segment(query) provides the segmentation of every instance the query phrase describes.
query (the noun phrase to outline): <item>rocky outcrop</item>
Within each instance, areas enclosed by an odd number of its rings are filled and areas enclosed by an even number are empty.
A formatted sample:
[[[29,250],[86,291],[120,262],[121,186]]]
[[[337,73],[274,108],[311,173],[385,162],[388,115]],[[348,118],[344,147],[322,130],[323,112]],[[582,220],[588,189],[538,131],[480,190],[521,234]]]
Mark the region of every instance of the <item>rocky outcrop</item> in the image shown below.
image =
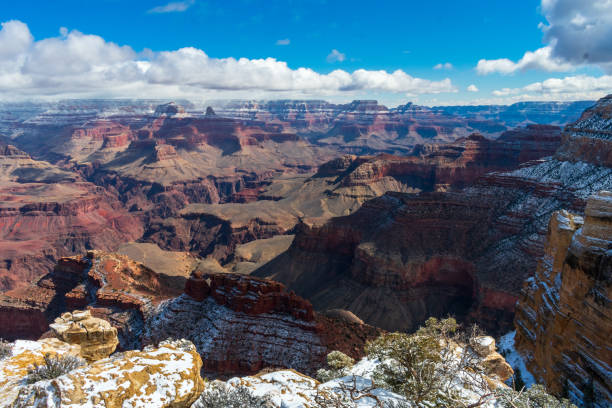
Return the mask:
[[[312,373],[321,366],[327,353],[336,349],[357,357],[362,355],[365,342],[377,336],[381,331],[362,324],[343,322],[315,314],[310,303],[288,291],[279,283],[236,274],[208,274],[194,273],[186,286],[186,294],[162,303],[152,314],[146,325],[145,342],[154,342],[167,337],[184,337],[194,342],[204,362],[204,371],[214,376],[225,376],[239,374],[253,374],[266,367],[284,367]]]
[[[118,344],[117,333],[117,329],[113,327],[105,320],[93,317],[92,318],[90,310],[82,311],[75,310],[75,311],[64,313],[59,317],[49,326],[57,338],[67,343],[80,345],[81,351],[80,355],[89,362],[99,360],[107,357],[114,352]]]
[[[612,326],[612,252],[612,192],[601,192],[588,199],[584,217],[562,210],[554,213],[550,221],[545,249],[534,276],[528,279],[519,299],[515,321],[517,331],[515,345],[518,351],[525,356],[529,370],[554,393],[569,395],[575,402],[592,403],[597,407],[609,406],[612,402],[612,383],[611,379],[612,343],[609,336]]]
[[[140,346],[140,337],[148,311],[155,304],[162,300],[180,294],[186,280],[184,276],[171,276],[156,272],[122,255],[97,251],[89,251],[86,255],[60,259],[52,272],[44,276],[34,284],[9,291],[0,296],[0,321],[3,326],[3,336],[10,339],[22,338],[35,339],[41,336],[47,329],[48,324],[61,316],[64,312],[87,308],[93,316],[104,318],[117,328],[120,346],[123,350]]]
[[[205,386],[200,374],[202,362],[193,345],[186,340],[175,340],[161,343],[156,347],[116,354],[112,356],[75,369],[52,380],[43,380],[27,386],[19,380],[9,392],[0,384],[0,401],[7,401],[9,406],[30,407],[55,407],[68,406],[81,407],[94,406],[117,407],[127,406],[134,407],[153,407],[188,408],[199,397]],[[21,363],[33,364],[37,361],[31,351],[26,350],[5,361],[0,362],[0,370],[5,370]],[[28,342],[27,347],[35,350],[42,342]],[[52,351],[65,353],[61,347],[57,346],[57,350]]]
[[[463,319],[474,320],[491,331],[511,329],[515,304],[524,280],[534,272],[537,258],[542,255],[549,217],[554,211],[564,208],[579,212],[583,211],[588,196],[601,189],[612,189],[612,168],[603,165],[598,161],[591,162],[588,155],[569,158],[563,153],[573,144],[574,128],[588,129],[592,139],[605,140],[608,110],[595,108],[564,132],[565,144],[552,158],[527,163],[515,171],[490,173],[480,178],[471,186],[442,193],[422,193],[418,194],[390,193],[368,201],[355,214],[332,219],[322,226],[304,221],[297,229],[296,238],[288,251],[255,272],[255,276],[267,276],[282,282],[311,301],[318,311],[333,308],[348,309],[368,323],[390,329],[413,329],[430,315],[444,316],[450,312]],[[603,158],[612,148],[611,143],[599,145],[599,153]],[[599,102],[605,106],[608,97]]]
[[[47,338],[36,342],[24,340],[19,340],[11,345],[11,356],[0,360],[0,406],[5,407],[11,406],[19,394],[20,390],[24,387],[24,379],[28,373],[28,369],[36,364],[40,365],[44,363],[44,357],[47,353],[52,356],[71,356],[76,357],[80,355],[80,346],[65,343],[55,338]]]

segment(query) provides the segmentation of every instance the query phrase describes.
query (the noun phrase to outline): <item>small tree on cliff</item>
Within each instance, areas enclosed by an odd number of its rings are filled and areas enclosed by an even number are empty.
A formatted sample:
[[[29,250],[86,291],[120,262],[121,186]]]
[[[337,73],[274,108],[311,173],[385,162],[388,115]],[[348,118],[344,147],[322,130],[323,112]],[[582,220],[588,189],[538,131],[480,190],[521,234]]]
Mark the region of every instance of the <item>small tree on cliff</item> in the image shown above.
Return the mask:
[[[377,358],[381,362],[374,374],[374,380],[377,386],[389,389],[404,396],[416,406],[433,403],[440,407],[460,407],[469,405],[453,385],[459,372],[473,371],[478,382],[481,377],[476,362],[471,359],[470,353],[463,353],[459,360],[454,353],[460,339],[459,327],[454,318],[441,319],[431,318],[414,334],[396,333],[386,333],[366,345],[366,354],[371,358]],[[487,392],[486,397],[492,396],[486,384],[478,384]]]

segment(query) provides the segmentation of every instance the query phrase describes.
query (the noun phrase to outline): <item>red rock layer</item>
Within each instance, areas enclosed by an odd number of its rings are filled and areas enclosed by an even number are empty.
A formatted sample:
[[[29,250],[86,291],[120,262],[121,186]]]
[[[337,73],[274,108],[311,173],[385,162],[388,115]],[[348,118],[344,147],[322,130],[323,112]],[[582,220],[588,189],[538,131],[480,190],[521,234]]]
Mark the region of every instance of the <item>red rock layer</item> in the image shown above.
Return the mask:
[[[208,297],[212,297],[219,305],[225,306],[237,312],[243,312],[250,315],[255,315],[265,313],[282,313],[290,315],[297,319],[309,322],[314,319],[314,312],[310,303],[291,292],[287,292],[283,284],[268,280],[253,278],[238,274],[210,274],[195,272],[186,283],[185,293],[195,299],[201,301]],[[252,296],[255,292],[257,296]]]
[[[612,327],[612,255],[609,251],[612,246],[612,192],[602,192],[588,199],[584,218],[564,211],[554,212],[550,221],[544,255],[539,262],[534,276],[527,280],[517,305],[515,347],[526,357],[528,369],[555,394],[567,394],[580,404],[595,403],[589,406],[606,407],[612,405],[612,342],[610,335]]]
[[[211,375],[225,377],[233,375],[253,374],[267,367],[280,367],[291,368],[312,374],[323,364],[326,354],[333,350],[340,350],[357,358],[362,356],[365,342],[379,335],[381,330],[362,324],[348,322],[314,314],[309,302],[288,291],[280,283],[236,274],[194,274],[186,284],[186,295],[161,303],[147,323],[144,342],[155,342],[167,337],[186,337],[195,343],[204,362],[204,370]]]

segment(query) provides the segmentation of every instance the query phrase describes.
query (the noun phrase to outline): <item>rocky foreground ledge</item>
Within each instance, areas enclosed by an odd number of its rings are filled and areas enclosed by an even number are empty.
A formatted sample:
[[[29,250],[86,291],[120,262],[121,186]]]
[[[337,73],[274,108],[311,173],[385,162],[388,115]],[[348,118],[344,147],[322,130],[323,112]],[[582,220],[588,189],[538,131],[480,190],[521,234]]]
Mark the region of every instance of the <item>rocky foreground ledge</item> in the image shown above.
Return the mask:
[[[404,396],[376,385],[373,380],[377,367],[384,363],[369,356],[354,364],[351,358],[339,352],[333,352],[350,362],[339,368],[327,359],[332,371],[323,370],[329,381],[320,382],[304,374],[289,369],[267,370],[252,376],[232,378],[226,382],[205,380],[200,375],[203,363],[193,343],[187,340],[166,340],[143,349],[113,353],[117,340],[117,332],[106,321],[91,316],[88,311],[75,311],[61,315],[51,327],[51,333],[60,338],[47,338],[36,341],[18,340],[13,343],[3,343],[0,358],[0,406],[5,407],[186,407],[197,408],[226,405],[210,405],[210,397],[215,392],[234,393],[238,390],[263,407],[287,407],[298,408],[340,406],[345,407],[412,406]],[[459,367],[454,374],[452,385],[461,396],[472,402],[485,402],[477,406],[490,407],[497,406],[491,390],[508,389],[504,383],[512,374],[512,370],[500,354],[495,351],[495,342],[490,336],[473,337],[469,344],[453,343],[444,349],[452,353],[451,365]],[[40,367],[49,367],[49,361],[61,361],[65,367],[57,375],[40,374]],[[461,368],[460,362],[469,359],[481,370],[477,372]],[[330,405],[344,400],[348,405]],[[35,367],[39,374],[32,374]]]

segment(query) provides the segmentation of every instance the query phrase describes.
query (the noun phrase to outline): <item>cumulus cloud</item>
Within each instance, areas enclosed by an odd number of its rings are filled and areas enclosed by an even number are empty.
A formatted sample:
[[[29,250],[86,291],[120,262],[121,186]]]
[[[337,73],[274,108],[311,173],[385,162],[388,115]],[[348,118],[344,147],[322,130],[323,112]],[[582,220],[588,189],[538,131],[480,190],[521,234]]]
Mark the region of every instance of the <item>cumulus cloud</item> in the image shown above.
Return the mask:
[[[188,1],[171,2],[167,4],[162,6],[158,6],[148,10],[148,13],[160,14],[161,13],[184,12],[194,4],[196,0],[186,0]]]
[[[482,75],[493,73],[510,74],[520,70],[535,69],[549,71],[566,72],[583,65],[596,65],[608,72],[612,72],[612,0],[542,0],[541,5],[542,12],[549,24],[540,24],[540,28],[543,32],[543,40],[547,45],[535,51],[527,51],[519,61],[514,62],[506,58],[491,60],[481,59],[476,68],[477,72]]]
[[[562,59],[552,56],[552,46],[545,46],[533,52],[527,51],[519,61],[514,62],[506,58],[491,60],[481,59],[478,63],[476,69],[479,74],[484,75],[492,73],[510,74],[518,71],[522,71],[532,69],[537,69],[551,72],[555,71],[560,72],[565,72],[573,69],[573,65],[562,60]]]
[[[468,92],[479,92],[479,90],[476,85],[472,84],[468,86],[467,89]]]
[[[150,51],[136,53],[132,48],[105,41],[101,36],[84,34],[76,30],[63,32],[61,36],[35,41],[26,25],[17,21],[3,23],[0,35],[0,92],[5,98],[35,96],[64,97],[90,96],[153,97],[200,97],[207,92],[228,92],[247,91],[253,93],[280,93],[328,95],[354,91],[361,92],[377,91],[412,94],[433,94],[457,91],[449,79],[434,81],[414,77],[401,70],[390,72],[359,69],[351,73],[338,69],[326,74],[319,73],[309,68],[292,69],[285,62],[272,58],[259,59],[235,58],[212,58],[200,49],[189,47],[171,51],[156,52]]]
[[[285,45],[290,45],[290,39],[286,38],[288,39],[280,39],[276,41],[276,45],[284,46]]]
[[[505,88],[493,91],[493,95],[497,97],[511,97],[522,100],[580,100],[598,99],[609,93],[612,88],[612,75],[605,75],[598,77],[583,75],[577,75],[560,78],[551,78],[544,81],[532,83],[521,88]]]
[[[436,64],[433,68],[437,70],[443,70],[441,69],[450,70],[454,67],[453,66],[451,63],[447,62],[445,63],[440,63]]]
[[[333,49],[328,55],[326,58],[327,62],[332,63],[338,62],[342,62],[346,59],[346,55],[345,54],[340,52],[336,49]]]

